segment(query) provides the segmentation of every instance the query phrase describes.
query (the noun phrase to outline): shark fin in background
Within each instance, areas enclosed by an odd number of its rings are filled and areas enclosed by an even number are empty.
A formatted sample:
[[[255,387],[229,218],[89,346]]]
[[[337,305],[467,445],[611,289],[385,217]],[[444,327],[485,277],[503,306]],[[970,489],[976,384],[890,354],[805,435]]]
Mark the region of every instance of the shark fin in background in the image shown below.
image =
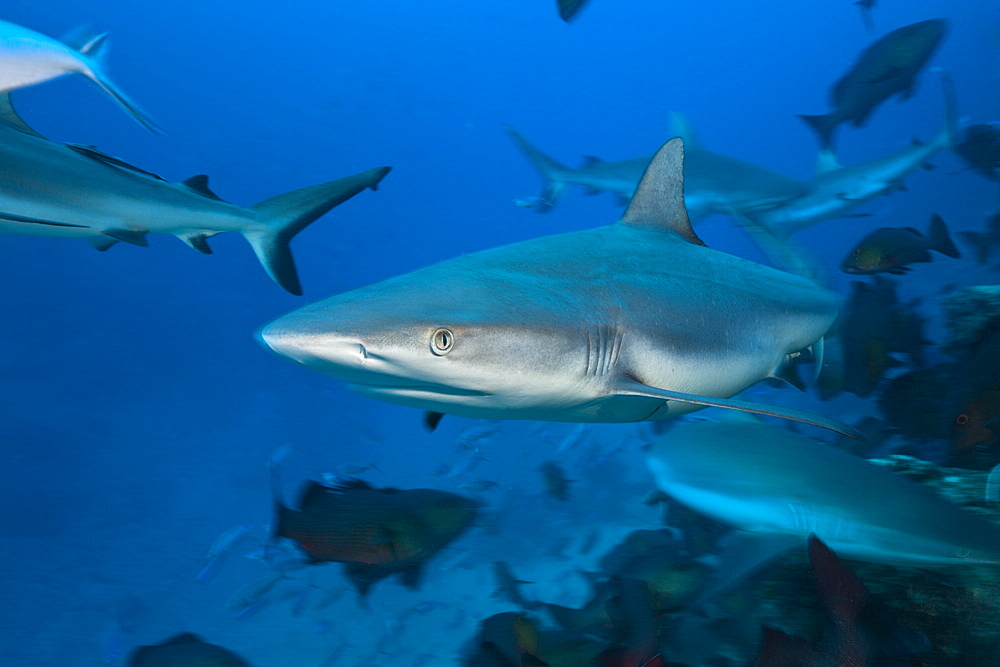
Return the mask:
[[[11,102],[9,93],[2,93],[0,96],[0,121],[12,128],[29,135],[37,137],[42,137],[21,118],[13,106]]]
[[[273,280],[292,294],[301,295],[302,289],[289,245],[292,238],[310,224],[330,210],[368,188],[375,190],[380,182],[390,171],[391,167],[381,167],[351,176],[289,192],[255,204],[251,208],[260,215],[266,229],[243,232],[245,237],[251,245],[264,269]]]
[[[676,111],[670,113],[670,134],[681,138],[686,150],[695,150],[701,148],[701,144],[690,120],[686,115]]]
[[[541,193],[537,198],[537,203],[533,207],[539,212],[546,212],[552,209],[558,202],[566,186],[566,176],[570,170],[544,153],[528,141],[511,125],[505,125],[505,130],[514,142],[516,146],[534,167],[543,180],[543,188]]]
[[[705,245],[695,233],[693,229],[685,207],[683,195],[683,178],[684,144],[680,138],[674,138],[668,142],[655,154],[647,167],[619,224],[673,231],[692,244]]]
[[[195,192],[208,198],[219,201],[225,201],[209,188],[209,177],[203,174],[199,174],[191,177],[181,182],[182,185]]]
[[[833,419],[802,410],[768,405],[728,398],[719,398],[682,393],[648,386],[632,378],[623,378],[619,383],[614,393],[625,395],[642,396],[661,399],[668,402],[675,401],[713,407],[718,407],[738,410],[796,421],[831,430],[857,440],[863,440],[862,435],[856,428]]]

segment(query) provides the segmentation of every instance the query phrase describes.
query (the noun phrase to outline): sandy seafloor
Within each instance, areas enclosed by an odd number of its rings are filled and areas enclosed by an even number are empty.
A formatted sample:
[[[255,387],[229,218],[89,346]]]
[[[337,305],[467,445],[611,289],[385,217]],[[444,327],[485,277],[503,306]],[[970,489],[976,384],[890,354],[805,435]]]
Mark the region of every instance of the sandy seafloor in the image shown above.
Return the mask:
[[[549,0],[352,3],[76,3],[20,0],[6,4],[0,17],[55,36],[88,21],[110,31],[112,77],[168,130],[165,138],[147,134],[85,82],[67,78],[17,96],[24,117],[52,140],[92,144],[174,181],[207,172],[218,195],[244,206],[289,190],[383,165],[395,168],[377,193],[364,192],[305,231],[292,245],[307,297],[288,296],[266,278],[242,238],[214,237],[208,258],[172,238],[151,238],[151,248],[117,247],[101,255],[81,241],[0,237],[0,665],[101,666],[111,646],[123,651],[188,631],[237,651],[256,666],[451,664],[481,618],[511,607],[494,598],[490,562],[505,559],[523,580],[527,597],[582,604],[588,587],[579,575],[632,529],[659,527],[658,513],[640,503],[651,487],[633,426],[593,426],[576,450],[555,454],[573,425],[510,423],[491,440],[473,477],[495,480],[499,488],[482,494],[502,518],[498,535],[477,527],[429,564],[422,590],[410,593],[393,580],[376,585],[366,611],[347,589],[326,608],[292,615],[302,581],[287,583],[255,616],[239,620],[226,604],[241,587],[269,573],[261,564],[237,555],[209,585],[194,580],[219,533],[248,520],[261,527],[272,519],[265,462],[276,447],[293,447],[283,473],[287,492],[346,461],[377,461],[380,470],[364,475],[373,484],[455,490],[461,480],[430,476],[435,464],[461,461],[455,438],[478,422],[448,418],[434,435],[423,432],[419,412],[362,398],[261,348],[252,333],[266,322],[308,302],[453,256],[545,234],[611,224],[622,212],[610,196],[586,197],[574,190],[547,216],[513,206],[513,199],[537,193],[538,179],[501,129],[510,122],[548,153],[573,166],[587,153],[618,160],[652,153],[667,137],[669,111],[686,111],[706,147],[806,180],[816,159],[815,136],[792,115],[824,111],[829,87],[870,40],[852,3],[593,1],[575,24],[561,24]],[[868,204],[869,218],[830,222],[795,237],[824,265],[829,284],[846,294],[851,280],[835,268],[855,240],[877,226],[924,226],[933,211],[955,230],[976,230],[997,206],[996,184],[968,173],[954,155],[941,154],[937,170],[912,174],[907,190]],[[948,16],[952,30],[932,64],[948,68],[955,78],[961,116],[969,122],[1000,121],[1000,13],[992,2],[885,2],[874,13],[878,34],[921,19]],[[937,80],[926,71],[912,100],[880,106],[865,129],[840,129],[837,151],[845,164],[877,157],[938,130],[942,101]],[[941,340],[940,297],[962,285],[997,283],[996,270],[938,257],[902,280],[901,299],[922,298],[932,340]],[[872,402],[849,397],[825,404],[791,390],[754,387],[747,395],[754,400],[810,409],[847,421],[876,412]],[[539,463],[558,459],[578,481],[566,505],[540,498]],[[710,246],[755,258],[760,256],[726,218],[714,217],[697,228]],[[323,588],[344,589],[337,564],[314,569]],[[587,557],[575,555],[576,543],[594,529],[601,539]],[[444,604],[424,614],[407,612],[421,601]],[[548,555],[554,543],[567,541],[566,560]]]

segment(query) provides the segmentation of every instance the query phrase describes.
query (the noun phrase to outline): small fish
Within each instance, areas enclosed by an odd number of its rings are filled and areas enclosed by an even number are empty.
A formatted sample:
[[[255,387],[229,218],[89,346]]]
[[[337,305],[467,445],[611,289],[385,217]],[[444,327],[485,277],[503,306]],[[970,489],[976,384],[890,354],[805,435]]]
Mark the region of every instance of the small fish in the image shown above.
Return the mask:
[[[211,581],[225,563],[239,542],[254,531],[254,525],[248,521],[227,530],[220,534],[209,548],[207,556],[210,561],[195,578],[202,583],[207,583]]]
[[[453,467],[447,473],[447,477],[451,478],[463,476],[472,472],[477,466],[483,462],[488,461],[488,459],[477,454],[471,454],[464,462]]]
[[[276,574],[272,574],[253,582],[239,590],[236,594],[231,597],[228,603],[228,607],[233,611],[240,614],[264,600],[266,595],[281,581],[286,578],[282,572]]]
[[[932,261],[930,249],[956,259],[962,255],[950,238],[946,223],[935,213],[931,219],[926,237],[914,228],[880,228],[864,237],[843,260],[840,267],[843,272],[854,274],[870,274],[884,272],[895,274],[902,274],[911,270],[909,264]]]
[[[182,633],[158,644],[139,647],[132,652],[127,663],[128,667],[251,667],[251,664],[236,654],[218,645],[207,643],[194,633]]]
[[[522,208],[533,209],[538,208],[545,209],[550,208],[554,205],[540,196],[528,196],[526,197],[521,197],[513,199],[515,206]]]
[[[945,400],[943,406],[943,423],[949,442],[950,464],[979,469],[988,469],[1000,462],[1000,321],[988,326],[973,345],[962,353],[945,385]]]
[[[458,450],[477,451],[482,446],[488,443],[493,436],[500,431],[501,426],[499,422],[495,420],[490,420],[483,424],[465,430],[456,438],[456,446]]]
[[[335,471],[340,477],[347,477],[359,475],[373,470],[382,472],[375,462],[363,462],[355,461],[353,462],[345,462],[336,466]]]
[[[460,664],[470,667],[525,667],[529,665],[545,665],[536,655],[538,648],[538,631],[535,621],[527,615],[515,612],[506,612],[491,616],[481,622],[478,636],[472,641],[472,653]]]
[[[568,477],[562,467],[557,463],[553,461],[548,461],[541,464],[538,469],[542,476],[546,495],[557,500],[565,502],[570,500],[570,484],[573,482]]]

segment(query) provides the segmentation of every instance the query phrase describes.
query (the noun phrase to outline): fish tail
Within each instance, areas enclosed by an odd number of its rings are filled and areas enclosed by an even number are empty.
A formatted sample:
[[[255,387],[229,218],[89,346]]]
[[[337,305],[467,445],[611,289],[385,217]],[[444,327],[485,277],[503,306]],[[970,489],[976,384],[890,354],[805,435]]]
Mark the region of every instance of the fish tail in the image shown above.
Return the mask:
[[[101,33],[92,36],[81,44],[70,44],[79,50],[81,59],[85,66],[83,74],[90,78],[106,93],[122,106],[138,122],[151,131],[157,134],[164,134],[163,130],[152,120],[148,113],[144,111],[122,91],[116,86],[106,73],[105,57],[107,52],[107,33]]]
[[[945,222],[938,214],[933,214],[929,226],[928,237],[931,242],[931,248],[947,256],[955,258],[959,258],[961,254],[951,238]]]
[[[797,115],[802,120],[817,133],[822,149],[828,149],[832,147],[832,142],[833,132],[838,123],[833,114],[828,114],[824,115]]]
[[[390,171],[391,167],[381,167],[358,174],[289,192],[255,204],[250,208],[258,213],[265,227],[243,232],[268,275],[278,284],[293,294],[301,296],[302,290],[289,245],[292,238],[311,223],[332,209],[368,188],[375,190],[382,179]]]
[[[974,248],[976,255],[976,260],[978,264],[983,265],[988,261],[994,238],[992,234],[986,232],[972,231],[962,231],[957,233],[964,238],[966,242]]]
[[[515,143],[518,148],[535,168],[544,181],[543,189],[539,197],[539,202],[533,207],[540,212],[546,212],[552,209],[559,200],[568,181],[567,176],[572,171],[542,152],[520,135],[512,125],[506,125],[505,130]]]

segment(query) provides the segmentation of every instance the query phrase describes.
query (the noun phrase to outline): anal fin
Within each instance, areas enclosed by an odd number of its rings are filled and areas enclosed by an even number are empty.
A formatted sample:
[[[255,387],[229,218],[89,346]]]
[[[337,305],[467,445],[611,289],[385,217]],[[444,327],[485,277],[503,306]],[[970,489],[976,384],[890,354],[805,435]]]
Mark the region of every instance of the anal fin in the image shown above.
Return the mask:
[[[125,229],[107,229],[102,231],[103,234],[116,240],[143,247],[148,247],[148,241],[146,238],[146,233],[140,231]]]

